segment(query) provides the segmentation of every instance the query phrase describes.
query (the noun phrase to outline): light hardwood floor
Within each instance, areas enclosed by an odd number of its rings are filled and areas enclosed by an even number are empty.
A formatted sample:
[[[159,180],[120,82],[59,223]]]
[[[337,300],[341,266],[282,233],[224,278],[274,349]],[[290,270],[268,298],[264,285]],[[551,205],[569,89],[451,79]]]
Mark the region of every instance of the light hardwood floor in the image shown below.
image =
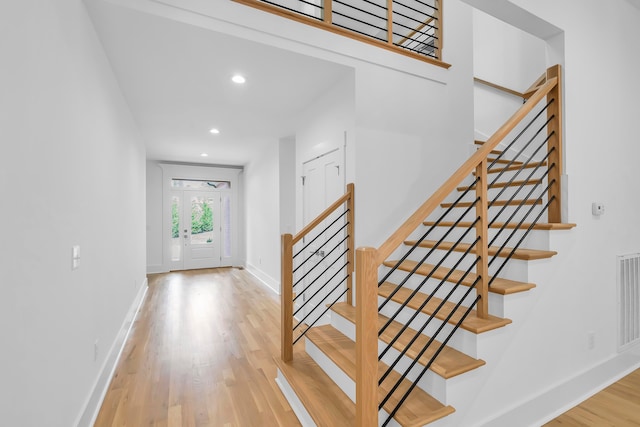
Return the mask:
[[[99,427],[124,426],[221,426],[225,427],[280,426],[300,426],[298,421],[275,383],[276,369],[273,357],[279,355],[280,305],[276,296],[262,286],[246,271],[228,268],[150,275],[148,293],[134,324],[95,424]],[[640,426],[640,369],[587,401],[551,422],[546,426]]]
[[[580,426],[619,427],[625,427],[640,426],[640,368],[598,393],[549,423],[545,424],[545,427]]]
[[[272,356],[279,354],[279,331],[280,317],[279,304],[274,294],[265,289],[245,270],[226,268],[150,275],[148,292],[118,365],[95,425],[100,427],[113,426],[298,426],[298,421],[274,381],[277,372]]]

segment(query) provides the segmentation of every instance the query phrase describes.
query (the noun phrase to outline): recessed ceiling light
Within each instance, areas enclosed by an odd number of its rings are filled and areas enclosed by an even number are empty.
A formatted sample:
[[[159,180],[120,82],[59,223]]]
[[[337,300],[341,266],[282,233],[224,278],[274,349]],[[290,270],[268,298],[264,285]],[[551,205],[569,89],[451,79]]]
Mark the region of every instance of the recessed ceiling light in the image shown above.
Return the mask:
[[[208,157],[208,154],[206,153],[201,153],[201,155],[199,156],[204,157]]]
[[[245,76],[244,78],[242,75],[237,74],[232,77],[232,81],[235,83],[240,84],[242,84],[246,82]]]
[[[212,128],[211,130],[210,128],[210,133],[214,134],[218,134],[221,132],[216,128]]]

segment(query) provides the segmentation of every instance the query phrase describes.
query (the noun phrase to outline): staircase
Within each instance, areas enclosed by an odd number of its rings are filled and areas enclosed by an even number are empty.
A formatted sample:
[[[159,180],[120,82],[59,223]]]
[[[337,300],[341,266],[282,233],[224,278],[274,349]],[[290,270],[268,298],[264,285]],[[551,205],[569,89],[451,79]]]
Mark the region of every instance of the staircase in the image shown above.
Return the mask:
[[[277,381],[303,425],[332,426],[425,426],[460,426],[455,409],[464,410],[480,387],[481,372],[500,350],[512,321],[505,316],[519,307],[514,301],[537,286],[527,281],[529,264],[551,258],[557,253],[548,248],[548,234],[575,226],[561,222],[561,82],[560,67],[551,67],[519,111],[486,142],[478,142],[478,151],[379,248],[361,248],[355,251],[355,307],[352,300],[353,252],[353,227],[354,191],[352,184],[345,195],[297,236],[283,235],[282,356],[276,360],[279,368]],[[334,264],[344,260],[343,267],[329,278],[327,271],[312,273],[320,263],[308,262],[320,249],[304,259],[308,240],[307,235],[336,253]],[[304,349],[293,344],[304,341]],[[293,250],[298,241],[302,248]]]

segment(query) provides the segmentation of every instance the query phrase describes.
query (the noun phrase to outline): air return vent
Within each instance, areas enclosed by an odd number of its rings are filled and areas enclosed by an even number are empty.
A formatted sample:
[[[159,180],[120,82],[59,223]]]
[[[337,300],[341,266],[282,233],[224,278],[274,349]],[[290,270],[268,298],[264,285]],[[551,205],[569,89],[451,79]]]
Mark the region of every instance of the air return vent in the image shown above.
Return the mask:
[[[618,256],[618,297],[619,338],[618,350],[622,351],[640,342],[640,254],[632,254],[626,255]]]

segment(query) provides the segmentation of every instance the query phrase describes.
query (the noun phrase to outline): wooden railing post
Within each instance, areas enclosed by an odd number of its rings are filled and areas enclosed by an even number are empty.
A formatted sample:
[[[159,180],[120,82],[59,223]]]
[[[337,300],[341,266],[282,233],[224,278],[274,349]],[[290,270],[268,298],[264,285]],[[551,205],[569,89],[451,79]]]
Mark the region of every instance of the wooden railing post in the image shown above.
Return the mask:
[[[391,45],[393,45],[393,0],[387,0],[387,43]]]
[[[355,267],[355,191],[353,182],[352,183],[347,184],[347,193],[350,195],[346,203],[347,209],[347,223],[348,221],[347,232],[348,236],[347,243],[348,248],[347,257],[348,264],[347,267],[347,274],[346,287],[347,285],[346,301],[348,304],[353,305],[353,279]]]
[[[332,4],[333,0],[323,0],[323,21],[328,24],[332,24]]]
[[[476,286],[476,292],[480,299],[476,308],[478,317],[485,319],[488,317],[488,284],[489,280],[488,269],[488,200],[487,192],[488,190],[487,181],[487,160],[485,157],[478,165],[476,169],[476,176],[478,180],[476,184],[476,198],[480,199],[476,205],[476,217],[480,219],[476,224],[476,236],[479,238],[476,244],[476,253],[480,258],[476,267],[477,274],[480,279]]]
[[[291,234],[283,234],[281,240],[281,359],[285,362],[293,360],[293,246]]]
[[[547,102],[554,101],[549,107],[547,111],[547,118],[554,117],[550,122],[547,128],[548,134],[552,136],[548,139],[547,147],[550,154],[548,160],[548,165],[556,165],[549,170],[548,182],[552,183],[548,192],[548,200],[550,200],[548,211],[548,223],[562,223],[562,186],[561,186],[563,154],[562,153],[563,144],[562,125],[563,120],[562,113],[563,100],[562,99],[562,71],[560,65],[551,66],[547,71],[547,80],[556,77],[557,81],[556,86],[547,94]]]
[[[436,59],[442,60],[443,38],[443,10],[442,12],[443,0],[435,0],[434,4],[437,9],[434,14],[436,17],[436,26],[437,30],[435,32],[436,38],[434,42],[436,49],[435,48]]]
[[[377,277],[378,266],[377,259],[377,250],[369,247],[357,248],[356,255],[356,426],[361,427],[378,426],[378,332]]]

